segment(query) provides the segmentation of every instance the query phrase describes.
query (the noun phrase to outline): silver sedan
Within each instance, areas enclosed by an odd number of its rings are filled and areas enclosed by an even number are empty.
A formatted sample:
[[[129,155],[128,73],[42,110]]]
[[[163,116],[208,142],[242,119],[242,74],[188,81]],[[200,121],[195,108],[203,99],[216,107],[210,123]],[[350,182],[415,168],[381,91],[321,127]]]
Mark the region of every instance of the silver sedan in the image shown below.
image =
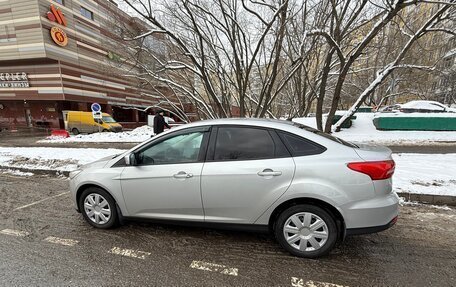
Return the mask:
[[[253,119],[223,119],[198,122],[181,126],[159,135],[122,154],[86,165],[70,174],[70,189],[76,210],[82,213],[87,222],[96,228],[111,228],[128,219],[146,219],[158,221],[170,221],[185,224],[267,231],[273,233],[281,246],[296,256],[314,258],[328,254],[337,242],[349,235],[376,232],[386,229],[396,223],[398,212],[398,198],[392,191],[392,177],[395,165],[389,149],[382,147],[358,146],[308,127],[291,122]]]

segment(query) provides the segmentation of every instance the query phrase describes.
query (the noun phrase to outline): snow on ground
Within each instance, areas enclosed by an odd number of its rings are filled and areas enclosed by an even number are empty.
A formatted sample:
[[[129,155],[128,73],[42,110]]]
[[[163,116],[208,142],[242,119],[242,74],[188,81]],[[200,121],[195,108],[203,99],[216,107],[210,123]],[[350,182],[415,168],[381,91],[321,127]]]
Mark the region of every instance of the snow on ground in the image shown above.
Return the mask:
[[[35,173],[27,172],[23,172],[19,170],[15,169],[0,169],[0,173],[5,174],[13,175],[18,176],[22,176],[27,177],[35,175],[33,174]]]
[[[88,134],[72,135],[68,138],[59,137],[55,137],[51,136],[43,140],[37,142],[44,143],[56,143],[79,142],[132,142],[130,143],[142,142],[150,138],[153,134],[153,128],[149,126],[145,125],[137,128],[131,131],[119,132],[120,133],[107,132]]]
[[[423,194],[444,195],[449,195],[456,196],[456,154],[417,154],[403,153],[401,154],[393,154],[393,158],[396,163],[396,170],[393,179],[393,186],[396,192],[406,192]]]
[[[393,186],[395,191],[425,194],[444,195],[449,195],[456,196],[456,154],[394,154],[393,157],[396,162],[396,170],[393,180]],[[102,149],[88,148],[84,149],[70,148],[30,147],[19,148],[17,147],[0,147],[0,166],[8,169],[17,168],[27,169],[31,170],[35,169],[59,171],[70,171],[76,169],[78,166],[83,165],[107,156],[118,154],[124,152],[124,150],[116,149]]]
[[[440,131],[381,131],[377,130],[373,124],[374,113],[359,113],[355,114],[357,118],[351,122],[353,122],[352,127],[332,134],[347,141],[362,143],[378,144],[385,145],[423,145],[444,143],[451,142],[456,142],[456,131],[450,131],[446,132]],[[316,117],[310,117],[308,118],[296,118],[292,121],[316,128]]]
[[[30,170],[35,170],[70,171],[75,169],[79,166],[89,163],[104,157],[124,152],[124,150],[114,149],[102,149],[88,148],[84,149],[74,148],[62,148],[40,147],[0,147],[0,166],[10,168],[18,168]]]
[[[356,142],[371,143],[387,145],[423,145],[444,143],[451,142],[456,142],[456,132],[420,131],[378,131],[373,124],[374,113],[356,113],[357,119],[353,121],[352,127],[348,129],[344,129],[340,132],[333,134],[348,141]],[[115,133],[107,132],[101,133],[73,135],[68,138],[56,137],[49,137],[43,140],[37,141],[40,143],[59,143],[82,142],[126,142],[133,143],[142,142],[150,138],[153,134],[153,128],[148,126],[143,126],[130,131]],[[292,120],[316,128],[316,117],[309,118],[296,118]],[[434,114],[425,114],[428,116]],[[449,116],[449,113],[444,116]],[[450,115],[455,117],[455,114]]]

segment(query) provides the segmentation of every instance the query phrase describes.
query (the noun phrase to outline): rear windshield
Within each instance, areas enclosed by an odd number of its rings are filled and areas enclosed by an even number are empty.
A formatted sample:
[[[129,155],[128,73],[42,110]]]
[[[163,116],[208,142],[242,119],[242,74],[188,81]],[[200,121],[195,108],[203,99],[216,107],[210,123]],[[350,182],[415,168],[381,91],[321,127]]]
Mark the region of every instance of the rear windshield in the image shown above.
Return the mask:
[[[305,125],[294,122],[293,121],[293,125],[300,128],[326,138],[333,141],[349,147],[356,148],[358,148],[358,146],[352,143],[346,141],[339,138],[323,132],[319,130],[315,129]]]

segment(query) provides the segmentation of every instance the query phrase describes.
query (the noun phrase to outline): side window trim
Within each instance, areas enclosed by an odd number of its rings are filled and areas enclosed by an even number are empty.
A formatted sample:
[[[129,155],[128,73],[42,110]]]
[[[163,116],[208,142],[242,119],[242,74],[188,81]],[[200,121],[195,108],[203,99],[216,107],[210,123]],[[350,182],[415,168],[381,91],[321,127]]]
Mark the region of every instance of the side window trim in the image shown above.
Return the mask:
[[[205,161],[214,161],[215,147],[217,137],[218,133],[218,127],[220,126],[213,126],[210,133],[210,136],[207,148],[206,156]]]
[[[283,141],[278,134],[276,130],[272,129],[270,129],[269,132],[274,142],[275,148],[275,158],[283,158],[292,157],[292,153],[287,146]],[[277,152],[280,145],[287,153],[286,155],[281,155],[283,156],[277,155]]]

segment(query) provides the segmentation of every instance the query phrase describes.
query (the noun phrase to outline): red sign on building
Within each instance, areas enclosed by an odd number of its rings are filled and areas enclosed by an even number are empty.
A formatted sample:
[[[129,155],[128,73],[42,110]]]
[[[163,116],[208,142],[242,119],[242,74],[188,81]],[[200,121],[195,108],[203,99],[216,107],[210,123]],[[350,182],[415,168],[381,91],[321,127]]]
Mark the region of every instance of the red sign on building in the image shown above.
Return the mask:
[[[52,3],[50,6],[50,10],[51,11],[47,12],[47,18],[52,22],[56,22],[60,24],[60,25],[67,26],[66,18],[59,8],[55,8],[55,7]]]

